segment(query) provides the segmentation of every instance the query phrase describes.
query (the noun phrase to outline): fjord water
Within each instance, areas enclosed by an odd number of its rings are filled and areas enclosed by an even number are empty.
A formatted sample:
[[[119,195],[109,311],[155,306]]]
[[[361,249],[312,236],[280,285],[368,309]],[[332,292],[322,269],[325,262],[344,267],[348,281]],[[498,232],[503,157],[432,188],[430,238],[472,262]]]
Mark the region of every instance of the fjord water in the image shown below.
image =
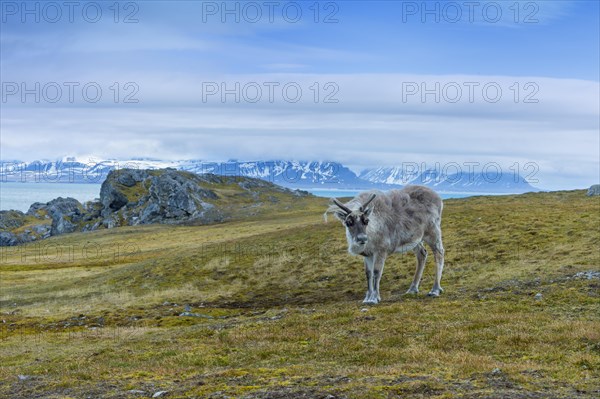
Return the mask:
[[[78,200],[82,203],[99,197],[100,189],[100,184],[62,183],[6,182],[0,182],[0,210],[8,210],[12,209],[26,212],[31,204],[35,202],[47,202],[58,197],[72,197]]]
[[[31,204],[35,202],[47,202],[58,197],[72,197],[83,203],[99,197],[100,189],[100,184],[65,183],[5,182],[0,182],[0,210],[7,210],[12,209],[26,212]],[[339,189],[301,188],[319,197],[352,197],[363,190]],[[480,194],[474,193],[441,193],[442,198],[462,198]]]
[[[310,192],[315,196],[328,198],[335,197],[343,198],[346,197],[353,197],[357,194],[364,190],[338,189],[332,189],[326,190],[317,188],[313,189],[302,189]],[[457,192],[455,193],[439,193],[443,199],[456,198],[464,198],[472,196],[481,195],[500,195],[502,194],[486,193],[465,193]]]

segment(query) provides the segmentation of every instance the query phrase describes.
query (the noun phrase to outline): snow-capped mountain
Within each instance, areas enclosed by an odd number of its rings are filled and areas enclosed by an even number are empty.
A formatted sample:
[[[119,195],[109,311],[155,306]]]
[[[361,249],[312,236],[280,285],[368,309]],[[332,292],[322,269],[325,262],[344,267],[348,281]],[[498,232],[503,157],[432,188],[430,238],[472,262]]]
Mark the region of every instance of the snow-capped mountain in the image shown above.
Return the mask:
[[[0,182],[28,182],[51,183],[102,183],[111,170],[123,168],[150,169],[160,169],[170,167],[178,167],[177,163],[156,160],[138,159],[123,161],[90,159],[86,160],[73,157],[65,157],[57,161],[45,160],[38,160],[31,162],[9,161],[0,161]]]
[[[93,158],[83,159],[72,157],[66,157],[57,161],[41,160],[32,162],[0,161],[0,182],[85,183],[102,183],[111,170],[128,168],[139,169],[157,169],[172,168],[200,174],[207,173],[258,178],[291,188],[354,189],[363,190],[375,188],[385,190],[411,184],[425,185],[443,192],[506,193],[520,193],[538,190],[521,177],[506,172],[498,174],[494,169],[486,172],[444,174],[435,168],[422,171],[399,167],[381,167],[365,170],[358,176],[346,166],[336,162],[274,160],[266,161],[244,161],[232,160],[224,162],[210,162],[198,160],[167,161],[154,159],[102,160]]]
[[[502,170],[497,167],[480,170],[468,170],[445,174],[440,169],[427,169],[421,172],[416,168],[390,167],[380,167],[365,170],[359,174],[359,178],[375,183],[393,185],[406,185],[410,184],[427,186],[442,192],[467,192],[490,193],[519,193],[535,191],[539,191],[522,177],[510,170]]]
[[[205,163],[200,165],[204,170],[185,169],[198,173],[212,173],[224,175],[234,175],[258,178],[285,186],[328,187],[349,187],[358,188],[373,185],[358,178],[355,173],[340,163],[332,162],[317,162],[274,160],[270,161],[232,161],[221,163]]]
[[[85,160],[72,157],[66,157],[57,161],[42,160],[27,163],[16,161],[6,161],[0,162],[0,181],[7,182],[56,182],[101,183],[111,170],[127,168],[140,169],[157,169],[172,168],[200,174],[211,173],[223,175],[251,177],[258,178],[288,187],[357,188],[373,187],[372,183],[364,181],[358,178],[355,173],[343,165],[335,162],[318,162],[274,160],[270,161],[242,161],[232,160],[224,162],[209,162],[200,160],[166,161],[152,159],[112,160],[99,160],[95,159]]]

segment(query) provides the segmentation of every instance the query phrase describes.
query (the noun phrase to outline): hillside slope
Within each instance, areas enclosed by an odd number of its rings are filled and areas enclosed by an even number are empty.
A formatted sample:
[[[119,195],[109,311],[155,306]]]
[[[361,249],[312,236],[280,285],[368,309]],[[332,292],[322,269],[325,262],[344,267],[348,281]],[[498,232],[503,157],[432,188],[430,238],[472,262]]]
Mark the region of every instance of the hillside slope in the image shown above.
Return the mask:
[[[77,231],[92,231],[104,228],[150,224],[173,224],[182,223],[209,224],[254,216],[267,212],[271,214],[296,208],[309,193],[299,190],[292,190],[255,178],[213,175],[208,173],[199,175],[189,172],[168,169],[152,170],[123,169],[111,171],[101,186],[99,199],[82,204],[74,198],[58,198],[46,203],[33,203],[26,213],[18,211],[0,211],[0,246],[11,246]]]
[[[299,207],[247,219],[202,226],[160,225],[131,226],[53,237],[42,242],[2,248],[0,271],[1,341],[0,396],[15,398],[46,397],[93,397],[112,398],[149,397],[159,391],[169,391],[166,397],[255,398],[448,398],[596,398],[600,392],[600,197],[588,197],[581,191],[445,200],[443,223],[446,263],[443,280],[444,294],[438,299],[402,295],[410,284],[415,262],[413,255],[394,255],[388,260],[382,281],[382,304],[366,308],[361,303],[365,286],[361,259],[347,255],[343,227],[337,222],[323,223],[322,216],[327,200],[307,196]],[[429,258],[422,286],[423,293],[432,285],[433,264]]]

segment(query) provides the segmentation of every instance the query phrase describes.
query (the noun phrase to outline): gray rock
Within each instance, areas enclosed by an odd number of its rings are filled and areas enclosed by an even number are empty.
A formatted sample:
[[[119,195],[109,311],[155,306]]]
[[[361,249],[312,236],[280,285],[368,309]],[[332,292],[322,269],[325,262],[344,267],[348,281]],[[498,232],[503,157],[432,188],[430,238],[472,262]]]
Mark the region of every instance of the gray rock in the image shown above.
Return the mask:
[[[102,183],[100,193],[100,199],[103,206],[101,213],[103,217],[107,216],[112,212],[117,211],[127,204],[128,200],[124,193],[116,186],[116,179],[111,179],[111,175],[114,172],[111,172],[105,181]]]
[[[127,172],[118,174],[117,181],[118,183],[127,187],[132,187],[138,183],[144,181],[147,177],[147,170],[130,169],[126,169]]]
[[[37,234],[40,239],[44,239],[50,237],[51,235],[51,226],[47,224],[41,224],[39,225],[35,225],[32,227],[35,234]]]
[[[298,189],[295,189],[293,192],[294,195],[299,197],[303,197],[312,196],[312,195],[310,192]]]
[[[131,225],[158,223],[174,223],[205,218],[207,209],[213,207],[204,200],[214,200],[218,199],[217,195],[212,191],[203,187],[204,179],[191,173],[170,169],[158,171],[122,169],[109,174],[101,189],[101,202],[103,206],[101,214],[105,219],[117,213],[121,216],[110,222],[105,222],[106,227],[115,227],[122,224]]]
[[[585,279],[589,280],[596,279],[600,279],[600,271],[580,271],[582,272],[577,272],[573,277],[573,278],[578,279]]]
[[[86,202],[83,206],[84,210],[84,214],[85,214],[83,219],[86,221],[92,221],[99,218],[101,215],[101,211],[103,207],[101,200],[90,201]]]
[[[193,313],[189,311],[185,311],[178,315],[181,317],[194,317],[210,319],[214,319],[214,317],[213,316],[197,313]]]
[[[102,226],[102,222],[101,221],[97,221],[94,223],[88,223],[83,226],[81,231],[85,232],[88,231],[93,231],[97,230]]]
[[[36,240],[37,238],[35,235],[31,234],[31,231],[27,232],[28,231],[23,231],[25,232],[16,235],[16,239],[19,244],[31,242]]]
[[[127,393],[135,395],[146,395],[146,392],[142,390],[132,389],[133,390],[128,390]]]
[[[30,216],[34,216],[38,217],[41,216],[42,212],[40,211],[44,211],[46,207],[46,203],[36,202],[31,205],[26,213],[26,215]]]
[[[0,246],[14,246],[18,244],[19,243],[17,239],[16,235],[10,232],[3,231],[1,232],[0,233]]]
[[[151,203],[142,211],[138,220],[141,224],[151,223],[152,220],[155,220],[160,217],[161,213],[160,212],[160,206],[156,203]]]
[[[152,396],[152,398],[160,398],[166,396],[166,393],[167,395],[168,391],[156,391]]]
[[[109,229],[114,228],[119,226],[119,221],[117,215],[113,215],[106,217],[102,222],[103,226]]]
[[[534,298],[536,299],[534,300],[541,300],[543,297],[542,293],[537,293]]]
[[[593,185],[588,189],[587,194],[589,196],[596,196],[600,195],[600,184],[597,184]]]
[[[48,214],[52,218],[51,233],[52,235],[56,235],[73,232],[78,228],[77,224],[83,220],[83,207],[81,203],[75,199],[70,197],[66,198],[59,197],[47,203],[45,208]]]
[[[8,230],[13,229],[20,227],[24,224],[25,220],[25,213],[15,210],[8,210],[6,211],[0,211],[0,229],[4,230]]]

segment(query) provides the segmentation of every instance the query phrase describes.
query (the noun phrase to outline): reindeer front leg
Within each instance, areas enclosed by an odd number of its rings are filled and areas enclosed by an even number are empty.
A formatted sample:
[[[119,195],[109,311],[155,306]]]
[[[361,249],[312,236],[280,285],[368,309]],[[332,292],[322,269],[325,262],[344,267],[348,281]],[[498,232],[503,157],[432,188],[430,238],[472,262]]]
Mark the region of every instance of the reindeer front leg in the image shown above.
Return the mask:
[[[380,292],[380,282],[384,268],[386,257],[384,256],[376,256],[374,260],[374,277],[373,275],[374,282],[374,286],[375,296],[377,303],[381,301]]]
[[[369,257],[365,257],[365,269],[367,280],[368,291],[367,291],[365,299],[364,298],[363,303],[368,304],[376,304],[380,302],[379,285],[384,266],[385,258],[379,256],[373,255]]]
[[[367,290],[365,298],[362,302],[366,304],[377,303],[372,300],[373,296],[374,286],[374,268],[373,255],[368,257],[364,257],[364,261],[365,271],[367,283]]]

